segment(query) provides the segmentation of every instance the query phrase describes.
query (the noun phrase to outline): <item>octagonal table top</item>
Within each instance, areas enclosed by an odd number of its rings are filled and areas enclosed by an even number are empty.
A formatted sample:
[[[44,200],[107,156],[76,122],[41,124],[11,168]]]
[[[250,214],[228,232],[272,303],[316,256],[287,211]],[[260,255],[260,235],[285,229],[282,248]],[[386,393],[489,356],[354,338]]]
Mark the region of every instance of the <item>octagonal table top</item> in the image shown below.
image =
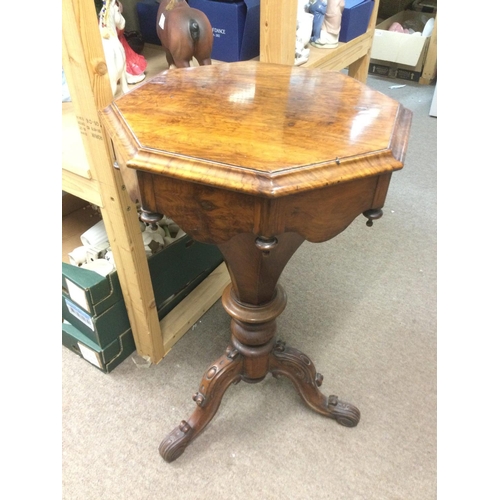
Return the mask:
[[[356,80],[336,71],[305,68],[249,61],[167,70],[118,98],[100,114],[119,154],[128,167],[170,177],[265,197],[277,197],[392,171],[403,167],[412,113],[394,100]]]

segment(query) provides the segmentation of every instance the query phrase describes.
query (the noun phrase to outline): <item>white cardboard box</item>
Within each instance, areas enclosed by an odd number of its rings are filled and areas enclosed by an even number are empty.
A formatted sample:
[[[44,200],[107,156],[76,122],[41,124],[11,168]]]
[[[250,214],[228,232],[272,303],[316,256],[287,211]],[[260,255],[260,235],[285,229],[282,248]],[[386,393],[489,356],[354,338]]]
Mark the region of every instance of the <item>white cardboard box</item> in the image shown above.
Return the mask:
[[[424,25],[430,18],[436,17],[432,14],[412,11],[402,11],[377,25],[375,30],[371,54],[372,59],[387,61],[409,66],[416,66],[422,53],[427,50],[429,44],[430,36],[424,37],[416,34],[412,35],[403,33],[388,31],[389,27],[395,22],[402,24],[409,19],[418,19],[422,21]]]

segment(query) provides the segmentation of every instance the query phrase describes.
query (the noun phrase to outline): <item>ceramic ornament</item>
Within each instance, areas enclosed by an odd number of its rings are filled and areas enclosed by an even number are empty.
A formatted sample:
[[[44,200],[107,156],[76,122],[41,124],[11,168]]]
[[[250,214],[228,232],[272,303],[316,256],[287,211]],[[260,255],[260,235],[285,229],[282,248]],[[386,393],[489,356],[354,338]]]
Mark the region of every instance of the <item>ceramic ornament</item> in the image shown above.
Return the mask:
[[[87,259],[87,247],[83,246],[79,246],[81,247],[77,247],[68,254],[70,264],[78,267],[86,263]]]
[[[109,246],[109,242],[103,219],[82,234],[80,239],[83,245],[87,247],[101,247],[105,244],[105,248]]]
[[[154,230],[151,226],[147,226],[145,230],[142,234],[143,241],[146,253],[149,256],[156,253],[165,247],[164,237],[158,229]]]

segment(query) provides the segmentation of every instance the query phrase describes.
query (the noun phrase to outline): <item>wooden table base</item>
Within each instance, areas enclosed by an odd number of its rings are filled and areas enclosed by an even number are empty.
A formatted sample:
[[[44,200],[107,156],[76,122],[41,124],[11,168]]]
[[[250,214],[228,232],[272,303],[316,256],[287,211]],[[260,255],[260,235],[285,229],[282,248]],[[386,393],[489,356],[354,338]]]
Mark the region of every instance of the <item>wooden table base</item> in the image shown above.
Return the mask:
[[[215,416],[225,392],[229,386],[242,380],[252,383],[261,382],[269,372],[275,377],[282,375],[290,379],[307,405],[318,413],[334,419],[339,423],[348,427],[355,427],[360,419],[360,412],[354,405],[340,401],[335,395],[325,396],[319,389],[324,377],[317,372],[314,365],[308,356],[278,340],[274,337],[264,345],[252,346],[243,344],[234,336],[234,329],[249,329],[252,333],[260,327],[274,331],[275,316],[271,311],[277,306],[284,308],[286,297],[282,287],[277,288],[278,293],[272,302],[260,307],[246,307],[235,300],[230,284],[223,296],[223,305],[229,312],[234,305],[240,312],[249,314],[248,319],[254,320],[258,314],[262,323],[248,322],[233,317],[233,332],[231,343],[227,348],[225,353],[206,370],[202,378],[198,392],[192,395],[197,407],[187,421],[184,420],[164,438],[159,447],[160,455],[168,462],[172,462],[180,456],[191,442]]]
[[[261,382],[270,372],[275,377],[282,375],[290,379],[307,405],[319,413],[332,418],[344,426],[355,427],[360,420],[360,411],[352,405],[341,401],[335,395],[325,396],[319,389],[323,379],[308,356],[276,339],[276,319],[286,307],[286,294],[277,281],[288,260],[304,239],[295,233],[288,233],[276,238],[257,238],[249,234],[238,235],[228,243],[219,246],[226,259],[233,283],[227,287],[222,297],[222,305],[231,317],[231,343],[224,354],[207,369],[202,378],[198,392],[192,395],[197,407],[188,420],[184,421],[164,438],[159,448],[160,454],[167,462],[171,462],[180,456],[192,440],[200,433],[216,414],[223,396],[229,386],[242,380],[251,383]],[[239,298],[243,296],[254,303],[243,302]],[[263,303],[259,302],[264,298],[269,298]]]

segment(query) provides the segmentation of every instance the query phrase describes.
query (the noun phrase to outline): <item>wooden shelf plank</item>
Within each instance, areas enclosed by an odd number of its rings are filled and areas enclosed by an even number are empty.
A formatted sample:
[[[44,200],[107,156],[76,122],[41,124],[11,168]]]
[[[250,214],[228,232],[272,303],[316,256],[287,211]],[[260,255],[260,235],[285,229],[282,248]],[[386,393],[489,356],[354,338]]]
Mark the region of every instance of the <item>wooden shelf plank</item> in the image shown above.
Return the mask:
[[[331,49],[323,49],[310,46],[310,55],[309,60],[303,66],[327,69],[342,69],[346,68],[351,64],[363,57],[371,48],[373,37],[373,33],[366,33],[347,43],[339,43],[338,47]]]

